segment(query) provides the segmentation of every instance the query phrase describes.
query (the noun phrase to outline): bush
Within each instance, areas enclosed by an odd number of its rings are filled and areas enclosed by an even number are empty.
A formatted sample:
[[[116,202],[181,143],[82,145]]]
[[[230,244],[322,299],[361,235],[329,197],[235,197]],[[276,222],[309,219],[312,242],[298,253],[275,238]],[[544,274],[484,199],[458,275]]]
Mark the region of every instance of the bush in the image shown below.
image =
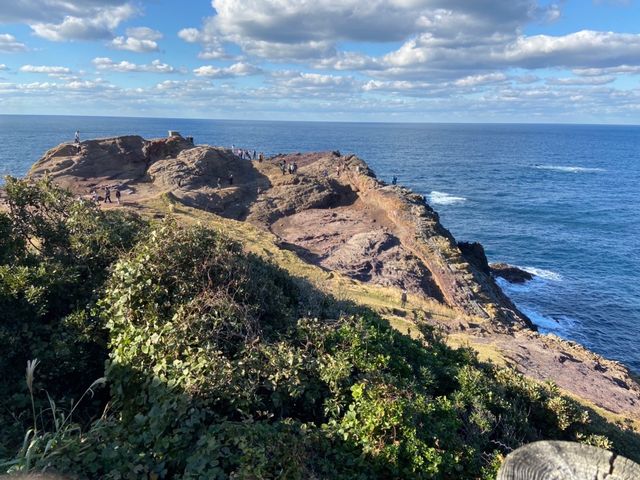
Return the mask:
[[[354,306],[339,305],[345,314],[336,318],[331,299],[261,259],[244,253],[239,244],[206,227],[182,228],[170,221],[156,227],[112,268],[99,307],[109,332],[109,358],[106,373],[111,395],[111,413],[43,454],[44,441],[32,442],[36,469],[52,469],[85,477],[121,479],[132,478],[377,478],[460,479],[493,478],[503,456],[521,444],[541,439],[564,439],[611,446],[603,431],[591,425],[589,413],[559,393],[555,385],[530,382],[513,371],[479,363],[471,350],[450,348],[430,329],[424,328],[421,342],[404,336],[373,312]],[[307,313],[318,304],[323,308],[313,317]]]
[[[16,450],[25,425],[32,424],[30,402],[23,375],[28,360],[37,358],[42,362],[35,387],[37,391],[45,385],[52,396],[63,403],[81,396],[88,383],[104,375],[104,363],[107,357],[107,332],[101,319],[95,312],[96,301],[109,274],[109,266],[135,243],[145,224],[138,216],[126,212],[102,211],[92,203],[75,200],[70,193],[44,180],[35,183],[7,178],[6,187],[9,212],[0,214],[0,373],[3,379],[0,389],[0,403],[4,407],[0,413],[3,428],[0,437],[0,456]],[[98,403],[84,412],[91,416],[98,408]],[[46,396],[42,401],[41,408],[48,408]]]

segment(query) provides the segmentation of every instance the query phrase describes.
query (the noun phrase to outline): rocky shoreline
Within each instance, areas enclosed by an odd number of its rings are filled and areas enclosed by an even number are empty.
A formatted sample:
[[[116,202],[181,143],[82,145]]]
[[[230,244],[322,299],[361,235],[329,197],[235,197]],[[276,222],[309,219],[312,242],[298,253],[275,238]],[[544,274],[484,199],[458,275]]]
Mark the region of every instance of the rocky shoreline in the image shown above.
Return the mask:
[[[45,175],[81,197],[108,187],[122,190],[123,206],[154,214],[150,201],[166,194],[179,203],[225,219],[248,223],[274,236],[277,247],[293,252],[304,262],[346,277],[352,281],[395,289],[399,299],[403,290],[409,294],[409,304],[399,306],[403,315],[423,318],[447,332],[453,341],[472,346],[489,359],[512,365],[527,376],[540,380],[552,380],[569,393],[608,412],[633,420],[640,420],[640,388],[624,366],[602,358],[575,344],[535,332],[535,326],[505,295],[495,281],[498,276],[512,282],[531,280],[531,274],[510,265],[500,264],[489,265],[481,245],[476,243],[457,243],[451,233],[440,224],[438,215],[422,197],[401,186],[387,184],[379,180],[365,162],[356,156],[330,152],[282,155],[259,161],[241,160],[227,148],[196,145],[180,136],[151,140],[135,136],[84,141],[79,146],[63,144],[48,151],[32,168],[28,176],[36,179]],[[421,299],[431,301],[453,312],[445,322],[416,306]],[[295,174],[282,173],[282,162],[298,166]]]

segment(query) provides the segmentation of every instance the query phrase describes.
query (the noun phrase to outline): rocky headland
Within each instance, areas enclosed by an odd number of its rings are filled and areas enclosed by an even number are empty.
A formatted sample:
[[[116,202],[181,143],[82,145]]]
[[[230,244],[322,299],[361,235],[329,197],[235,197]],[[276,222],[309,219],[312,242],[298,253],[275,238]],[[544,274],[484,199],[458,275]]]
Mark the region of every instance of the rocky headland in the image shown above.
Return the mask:
[[[313,282],[330,290],[340,281],[338,292],[348,296],[350,290],[378,292],[369,296],[368,304],[390,319],[395,327],[411,335],[419,334],[415,322],[426,322],[442,329],[453,344],[475,347],[482,359],[513,366],[525,375],[538,380],[555,382],[561,389],[616,420],[640,421],[640,388],[624,365],[605,359],[572,342],[537,333],[533,324],[507,297],[493,279],[497,275],[514,282],[527,281],[527,273],[507,265],[489,265],[480,244],[457,242],[424,198],[403,187],[382,182],[361,158],[336,152],[300,153],[274,156],[263,161],[242,160],[226,148],[197,145],[179,136],[152,140],[132,136],[83,141],[80,145],[64,144],[50,150],[30,169],[29,178],[46,176],[80,196],[102,195],[106,186],[122,191],[122,205],[105,204],[105,208],[132,208],[153,216],[163,216],[172,210],[200,221],[221,222],[246,244],[263,242],[252,249],[276,261],[283,252],[295,258],[295,265]],[[281,163],[297,164],[296,174],[283,173]]]

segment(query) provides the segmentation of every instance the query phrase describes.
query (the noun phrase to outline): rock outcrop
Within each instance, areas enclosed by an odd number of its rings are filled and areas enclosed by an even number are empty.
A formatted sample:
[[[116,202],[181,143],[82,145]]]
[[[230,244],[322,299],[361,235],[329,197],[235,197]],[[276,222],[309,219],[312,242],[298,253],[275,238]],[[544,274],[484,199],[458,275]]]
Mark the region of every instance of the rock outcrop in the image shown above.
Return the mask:
[[[241,160],[228,149],[195,145],[180,137],[151,140],[128,136],[61,145],[49,151],[31,169],[29,176],[38,177],[45,175],[82,196],[109,186],[121,189],[125,206],[143,209],[161,195],[166,194],[184,204],[231,219],[247,222],[274,235],[277,247],[295,252],[301,260],[331,272],[340,272],[352,281],[406,289],[412,296],[456,313],[439,324],[449,332],[450,341],[473,346],[480,352],[496,351],[496,356],[530,377],[542,380],[551,379],[564,389],[615,414],[640,419],[640,388],[623,366],[606,360],[572,343],[535,332],[532,324],[503,293],[493,278],[499,274],[513,281],[525,278],[524,272],[496,265],[489,266],[482,245],[475,243],[457,243],[449,231],[440,224],[438,215],[422,197],[401,186],[388,185],[378,179],[365,162],[353,155],[344,156],[338,152],[280,155],[261,162]],[[282,173],[282,162],[298,165],[296,174]]]
[[[109,185],[129,192],[124,201],[170,192],[172,196],[187,205],[239,220],[245,220],[271,231],[281,238],[283,247],[293,249],[305,260],[345,274],[355,279],[405,289],[415,294],[427,296],[460,310],[464,314],[494,321],[498,324],[533,326],[500,290],[485,267],[464,255],[452,235],[440,223],[437,213],[427,205],[424,198],[400,186],[391,186],[379,181],[365,162],[355,156],[341,156],[339,152],[283,155],[260,162],[240,160],[227,149],[195,145],[179,136],[148,141],[140,137],[128,136],[62,145],[51,150],[33,166],[30,176],[47,175],[82,195]],[[281,162],[298,165],[297,174],[282,173]]]
[[[518,267],[504,263],[494,263],[489,266],[494,276],[503,278],[511,283],[524,283],[533,279],[534,275]]]

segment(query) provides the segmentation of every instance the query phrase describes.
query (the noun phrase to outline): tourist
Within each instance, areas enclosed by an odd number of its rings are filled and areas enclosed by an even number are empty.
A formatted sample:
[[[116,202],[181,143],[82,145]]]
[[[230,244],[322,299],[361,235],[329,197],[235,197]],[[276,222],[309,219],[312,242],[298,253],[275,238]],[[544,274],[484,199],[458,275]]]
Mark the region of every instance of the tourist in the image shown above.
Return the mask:
[[[287,165],[286,160],[285,160],[281,162],[280,167],[282,171],[282,174],[285,175],[287,171]]]
[[[74,142],[77,144],[81,143],[80,142],[80,133],[77,129],[75,133],[75,138]]]
[[[262,152],[259,155],[259,163],[262,163],[264,159],[264,156]]]
[[[407,293],[406,289],[403,289],[401,295],[401,306],[404,308],[406,306],[407,300]]]
[[[105,187],[105,194],[104,203],[112,203],[111,196],[111,191],[109,186]]]
[[[254,148],[253,153],[252,157],[254,161],[255,159],[256,161],[257,153],[255,149]]]
[[[397,176],[394,175],[392,179],[392,185],[396,185],[397,183]]]
[[[292,172],[293,174],[297,173],[297,171],[298,167],[296,162],[294,161],[292,165]]]
[[[218,190],[221,189],[221,179],[219,176],[217,179],[217,188]]]
[[[233,174],[231,173],[229,173],[228,178],[228,182],[230,186],[233,185]]]
[[[95,203],[97,203],[99,202],[99,198],[96,190],[94,189],[93,188],[90,192],[91,196],[91,200]]]
[[[117,187],[116,186],[115,193],[116,201],[119,206],[121,202],[121,193],[119,188]]]

